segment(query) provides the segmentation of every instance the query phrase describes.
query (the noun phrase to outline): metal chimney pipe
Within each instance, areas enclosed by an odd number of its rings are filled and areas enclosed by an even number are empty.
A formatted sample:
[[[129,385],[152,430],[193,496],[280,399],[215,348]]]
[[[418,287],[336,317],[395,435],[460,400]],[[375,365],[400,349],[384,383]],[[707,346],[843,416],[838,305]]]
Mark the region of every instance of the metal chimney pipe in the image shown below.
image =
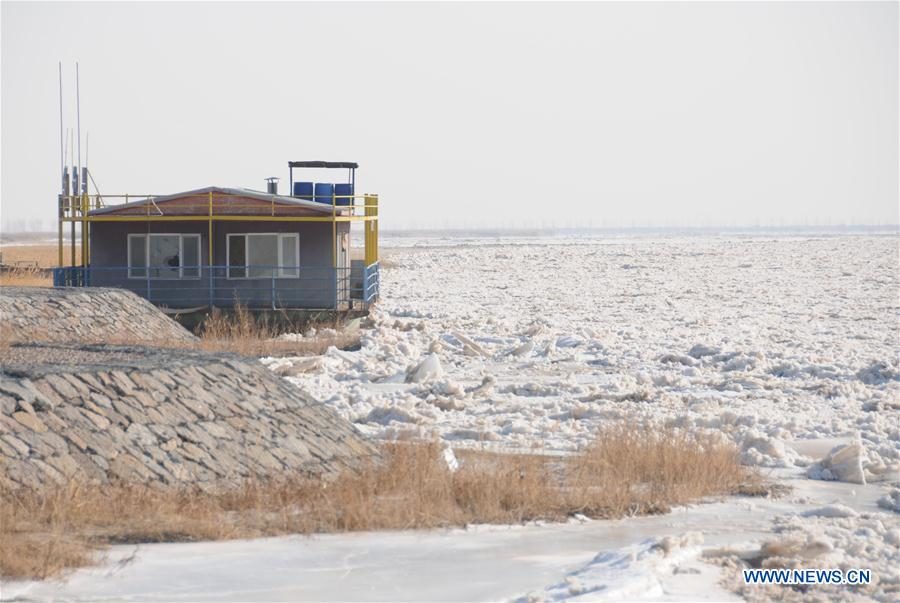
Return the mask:
[[[267,187],[267,193],[275,195],[279,194],[278,193],[278,183],[280,179],[277,177],[266,177]]]

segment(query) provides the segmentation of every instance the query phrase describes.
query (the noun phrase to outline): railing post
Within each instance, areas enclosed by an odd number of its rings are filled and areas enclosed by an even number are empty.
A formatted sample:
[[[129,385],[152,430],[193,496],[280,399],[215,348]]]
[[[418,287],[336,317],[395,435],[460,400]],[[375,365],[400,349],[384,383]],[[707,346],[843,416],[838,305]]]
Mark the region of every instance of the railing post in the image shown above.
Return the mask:
[[[76,255],[76,246],[75,242],[76,232],[76,222],[75,218],[77,213],[73,197],[70,194],[67,199],[69,213],[71,217],[70,226],[70,235],[71,239],[70,243],[71,249],[71,266],[77,266]]]
[[[364,265],[363,270],[362,291],[361,296],[364,308],[367,309],[368,307],[368,293],[367,288],[369,277],[369,267],[366,265]]]
[[[365,214],[367,219],[364,223],[365,227],[365,261],[366,265],[371,265],[378,261],[379,257],[378,250],[378,197],[375,195],[364,195]]]
[[[334,304],[334,308],[337,312],[339,305],[338,278],[337,251],[336,211],[336,199],[333,190],[332,195],[332,246],[332,259],[333,281]]]
[[[273,271],[271,279],[271,308],[273,311],[276,309],[275,294],[275,272]]]
[[[208,255],[209,279],[209,301],[210,311],[212,311],[214,300],[214,253],[213,210],[213,194],[210,190],[208,198]]]
[[[63,231],[65,214],[64,213],[64,198],[61,193],[58,198],[58,266],[61,267],[64,265],[64,248]]]

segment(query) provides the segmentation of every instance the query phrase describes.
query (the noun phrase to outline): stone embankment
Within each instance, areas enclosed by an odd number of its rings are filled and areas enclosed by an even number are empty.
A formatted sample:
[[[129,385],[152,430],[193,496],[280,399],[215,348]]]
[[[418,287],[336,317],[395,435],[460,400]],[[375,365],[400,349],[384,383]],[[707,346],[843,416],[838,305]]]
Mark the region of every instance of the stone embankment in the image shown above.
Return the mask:
[[[0,471],[13,486],[39,486],[75,478],[96,482],[121,481],[208,487],[245,478],[276,477],[334,473],[375,451],[353,427],[326,407],[303,398],[299,390],[252,359],[233,355],[133,346],[69,344],[15,344],[0,350]]]
[[[35,341],[96,343],[101,342],[151,343],[165,341],[168,345],[197,341],[193,335],[146,300],[126,290],[110,288],[56,288],[34,287],[2,287],[0,291],[0,327],[5,340],[29,342]]]

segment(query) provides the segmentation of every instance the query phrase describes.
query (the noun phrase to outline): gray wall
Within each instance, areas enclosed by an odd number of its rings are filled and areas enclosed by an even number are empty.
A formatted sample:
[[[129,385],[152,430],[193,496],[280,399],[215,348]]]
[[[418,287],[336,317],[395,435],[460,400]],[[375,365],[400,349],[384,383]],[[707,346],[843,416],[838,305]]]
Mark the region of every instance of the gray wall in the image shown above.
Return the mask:
[[[200,279],[129,279],[127,271],[127,234],[163,233],[199,234],[201,238],[201,264],[208,266],[208,222],[97,222],[91,226],[91,261],[90,284],[94,286],[111,286],[129,289],[157,304],[177,308],[186,308],[209,305],[230,306],[236,301],[251,307],[272,307],[273,299],[276,307],[299,308],[330,308],[335,306],[337,276],[349,278],[349,253],[346,267],[336,272],[332,266],[332,227],[331,223],[275,222],[213,222],[214,253],[212,270],[203,268]],[[226,276],[226,236],[231,233],[298,233],[300,249],[300,277],[229,280]],[[349,232],[350,223],[338,223],[338,233]]]

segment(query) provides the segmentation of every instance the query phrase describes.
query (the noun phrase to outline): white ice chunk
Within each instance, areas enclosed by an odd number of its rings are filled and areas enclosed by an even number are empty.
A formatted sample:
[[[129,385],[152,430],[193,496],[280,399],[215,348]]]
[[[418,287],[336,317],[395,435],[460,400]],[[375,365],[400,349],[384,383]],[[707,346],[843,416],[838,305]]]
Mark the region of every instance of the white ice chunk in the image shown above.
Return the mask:
[[[444,448],[442,455],[444,461],[447,465],[448,469],[452,472],[456,472],[459,468],[459,463],[456,457],[452,448],[448,446],[449,447]]]
[[[533,340],[529,340],[510,351],[510,355],[521,357],[526,356],[532,352],[534,348],[534,344]]]
[[[705,356],[709,356],[714,355],[720,353],[721,349],[717,347],[708,346],[703,344],[696,344],[690,349],[688,353],[691,357],[699,359]]]
[[[366,418],[366,422],[387,425],[392,422],[407,423],[412,423],[417,422],[417,418],[406,410],[398,407],[376,407],[369,412]]]
[[[439,379],[443,376],[443,372],[439,358],[436,354],[432,353],[423,359],[407,377],[407,382],[422,383],[428,381]]]
[[[860,441],[848,445],[836,447],[824,458],[810,467],[808,474],[809,478],[861,484],[865,484],[866,480],[863,465],[865,454]]]
[[[878,499],[877,503],[879,507],[892,511],[896,513],[900,513],[900,488],[892,488],[889,492],[882,497]]]
[[[841,504],[831,504],[820,508],[812,509],[801,514],[805,517],[815,517],[838,518],[857,517],[858,513],[849,507]]]
[[[455,338],[463,344],[463,351],[469,355],[486,356],[488,355],[486,350],[479,344],[459,331],[453,331],[452,334]]]

